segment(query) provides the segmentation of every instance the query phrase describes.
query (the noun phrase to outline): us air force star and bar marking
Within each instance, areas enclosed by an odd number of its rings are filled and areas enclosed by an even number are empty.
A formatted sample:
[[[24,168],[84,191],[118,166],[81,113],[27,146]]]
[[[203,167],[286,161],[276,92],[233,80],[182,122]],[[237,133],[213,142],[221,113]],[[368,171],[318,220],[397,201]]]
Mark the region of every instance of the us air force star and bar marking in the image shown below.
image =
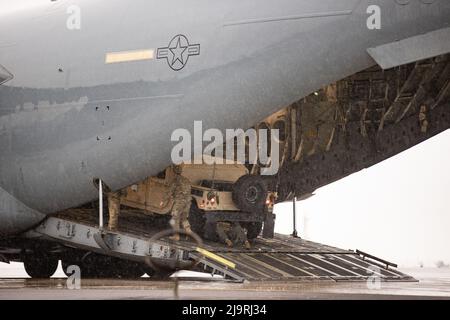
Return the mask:
[[[195,56],[200,55],[200,44],[191,45],[185,35],[176,35],[170,42],[168,47],[158,48],[157,53],[157,59],[166,59],[168,63],[169,67],[175,71],[179,71],[185,67],[188,61],[190,56]]]

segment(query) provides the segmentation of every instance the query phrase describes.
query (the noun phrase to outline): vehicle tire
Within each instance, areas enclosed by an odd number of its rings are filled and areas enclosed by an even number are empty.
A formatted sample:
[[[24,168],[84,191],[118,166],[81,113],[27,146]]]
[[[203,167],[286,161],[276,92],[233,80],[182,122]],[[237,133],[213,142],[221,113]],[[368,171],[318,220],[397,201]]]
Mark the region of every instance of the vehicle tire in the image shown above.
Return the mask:
[[[102,278],[113,278],[117,277],[117,272],[112,262],[111,257],[101,255],[93,253],[81,252],[80,253],[76,252],[66,256],[62,260],[62,264],[63,272],[67,275],[65,276],[70,276],[71,274],[67,272],[67,268],[72,265],[78,266],[81,272],[81,276],[85,278],[91,278],[95,279]]]
[[[146,274],[151,278],[154,276],[155,272],[155,270],[147,266],[145,266],[143,267]]]
[[[250,223],[246,223],[245,227],[247,230],[247,236],[248,240],[252,240],[257,238],[261,232],[262,231],[263,223],[261,222],[248,222]]]
[[[117,276],[118,278],[127,279],[138,279],[142,277],[146,272],[145,267],[137,262],[129,261],[121,259],[113,259],[115,268],[117,272]]]
[[[86,257],[83,264],[83,269],[87,275],[93,278],[116,278],[120,275],[120,270],[118,269],[114,258],[107,256],[96,254],[92,254]]]
[[[253,175],[245,175],[240,178],[235,184],[233,188],[232,198],[236,206],[241,210],[245,212],[263,212],[264,207],[267,197],[268,189],[266,184],[263,179],[259,176]]]
[[[87,274],[87,267],[83,265],[82,261],[84,256],[88,253],[86,252],[74,250],[70,250],[70,251],[65,252],[63,256],[62,255],[61,263],[62,269],[64,273],[69,278],[72,274],[68,272],[69,265],[70,266],[76,266],[80,268],[81,276],[85,277],[86,278],[91,276]]]
[[[60,261],[62,262],[61,263],[64,274],[68,277],[70,277],[72,274],[68,272],[68,270],[69,266],[73,266],[72,265],[80,267],[80,271],[81,269],[81,268],[77,262],[75,261],[64,259]]]
[[[59,260],[56,257],[48,255],[44,253],[34,253],[34,254],[26,256],[23,261],[25,270],[30,277],[34,279],[47,279],[51,277],[57,269]]]
[[[191,226],[192,231],[201,237],[203,237],[204,233],[205,226],[206,220],[204,216],[204,212],[198,208],[196,201],[192,201],[192,203],[189,215],[189,222]]]

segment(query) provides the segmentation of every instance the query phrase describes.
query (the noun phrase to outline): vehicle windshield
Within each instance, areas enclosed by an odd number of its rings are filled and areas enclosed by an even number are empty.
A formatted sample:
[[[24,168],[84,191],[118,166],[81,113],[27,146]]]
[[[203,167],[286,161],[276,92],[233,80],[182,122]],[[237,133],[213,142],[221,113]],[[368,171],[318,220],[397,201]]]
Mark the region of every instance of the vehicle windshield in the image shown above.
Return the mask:
[[[231,192],[233,191],[233,183],[228,181],[219,181],[207,180],[203,180],[200,182],[200,186],[213,189],[220,191]]]

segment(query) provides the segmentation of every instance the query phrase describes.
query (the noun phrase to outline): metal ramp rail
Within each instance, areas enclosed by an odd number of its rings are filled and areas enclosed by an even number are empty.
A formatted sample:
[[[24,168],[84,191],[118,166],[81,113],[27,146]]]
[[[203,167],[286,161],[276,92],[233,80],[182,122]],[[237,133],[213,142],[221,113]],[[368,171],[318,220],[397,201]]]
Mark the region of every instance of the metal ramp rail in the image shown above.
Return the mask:
[[[207,250],[232,263],[235,267],[231,268],[206,257],[200,261],[204,271],[222,275],[230,279],[237,280],[262,281],[309,280],[356,281],[366,281],[375,278],[386,282],[390,281],[409,282],[417,280],[393,268],[391,264],[385,266],[377,262],[375,256],[368,260],[368,255],[362,257],[360,251],[346,251],[313,242],[276,235],[275,239],[268,240],[264,239],[258,239],[253,250],[222,250],[207,246]],[[191,252],[192,255],[197,256],[196,252]]]
[[[251,251],[240,248],[228,248],[218,243],[204,242],[201,248],[191,241],[179,241],[175,242],[165,238],[155,241],[149,241],[160,229],[136,217],[122,218],[120,231],[108,233],[97,226],[95,215],[79,210],[71,213],[48,218],[40,225],[28,233],[28,237],[55,241],[65,246],[86,250],[102,254],[144,263],[149,259],[170,265],[176,264],[180,269],[191,264],[192,260],[199,260],[195,270],[222,275],[225,279],[239,281],[314,280],[355,281],[365,281],[375,277],[383,281],[415,281],[415,279],[394,269],[392,264],[359,251],[347,251],[321,244],[287,236],[276,235],[274,239],[265,239],[259,238],[254,242]]]

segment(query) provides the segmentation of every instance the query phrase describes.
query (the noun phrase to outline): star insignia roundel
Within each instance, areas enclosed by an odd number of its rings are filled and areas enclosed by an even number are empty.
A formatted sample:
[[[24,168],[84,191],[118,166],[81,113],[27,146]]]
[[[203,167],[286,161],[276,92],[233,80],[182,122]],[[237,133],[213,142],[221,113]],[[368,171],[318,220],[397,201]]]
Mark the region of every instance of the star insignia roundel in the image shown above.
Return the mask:
[[[200,44],[191,45],[188,40],[186,36],[182,35],[177,35],[169,43],[168,47],[158,48],[157,53],[157,59],[166,59],[169,66],[172,70],[177,71],[182,70],[186,65],[190,57],[200,55]]]

